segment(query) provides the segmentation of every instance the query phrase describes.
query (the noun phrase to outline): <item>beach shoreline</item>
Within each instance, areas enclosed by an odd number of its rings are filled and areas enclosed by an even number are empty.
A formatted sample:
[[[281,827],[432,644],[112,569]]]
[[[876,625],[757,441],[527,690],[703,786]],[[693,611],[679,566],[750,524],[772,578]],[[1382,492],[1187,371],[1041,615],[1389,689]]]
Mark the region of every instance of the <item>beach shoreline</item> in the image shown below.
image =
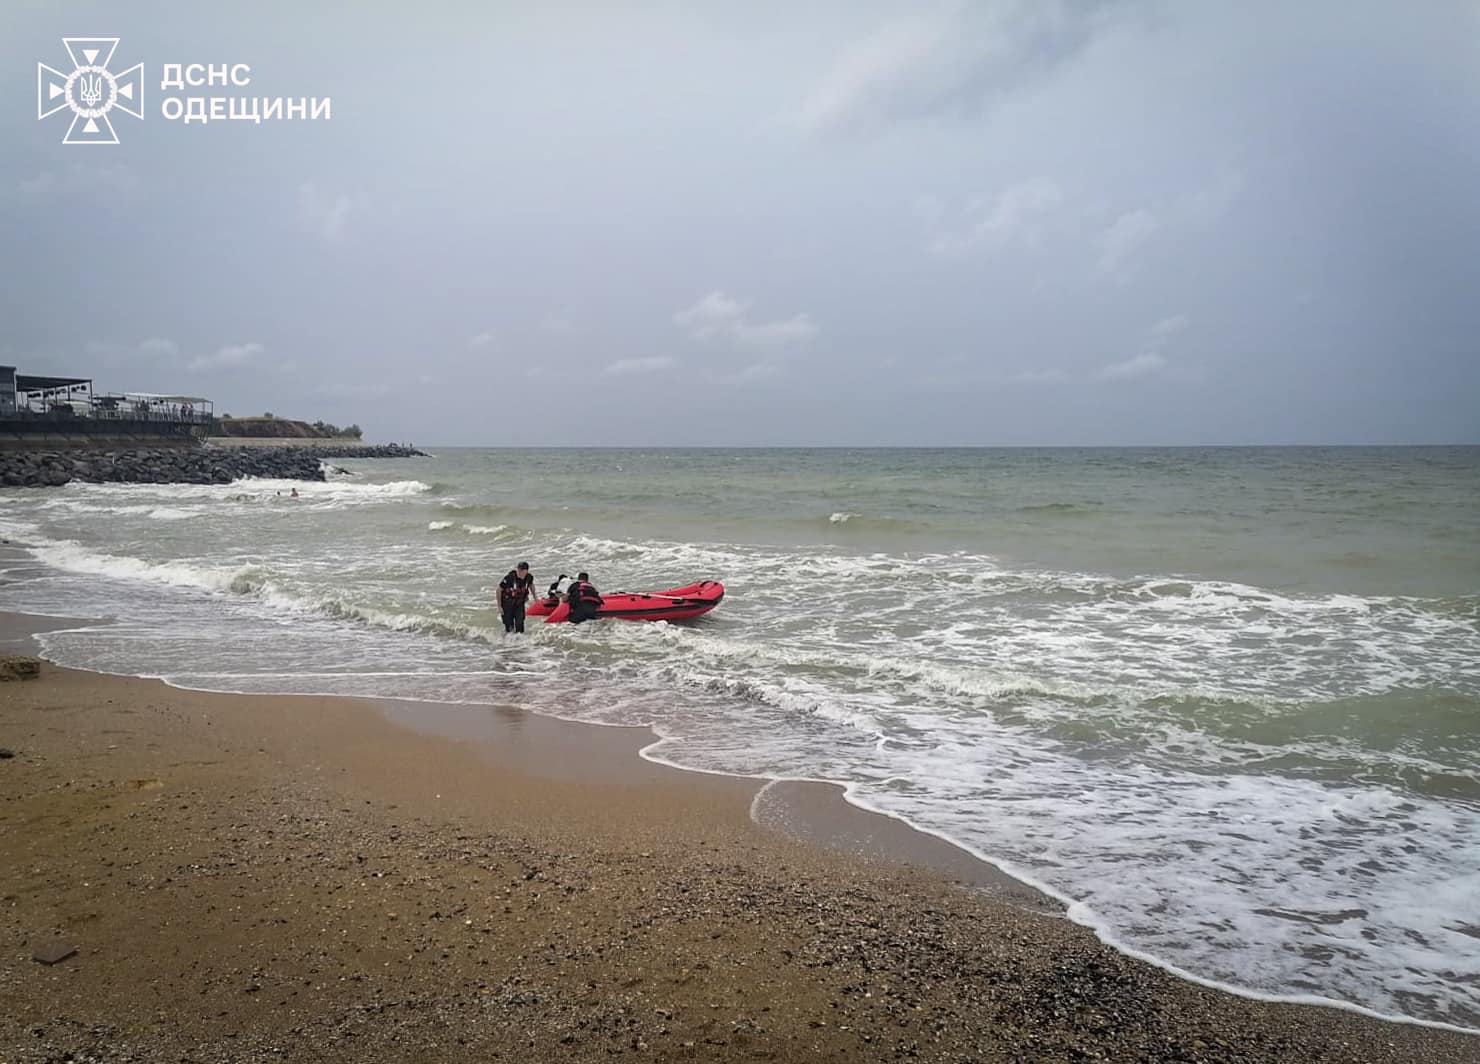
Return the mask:
[[[216,695],[46,665],[42,679],[0,687],[0,743],[17,755],[0,763],[0,843],[11,859],[0,876],[7,947],[0,965],[0,1060],[102,1059],[275,1060],[541,1059],[1178,1060],[1464,1061],[1480,1059],[1480,1039],[1326,1008],[1260,1002],[1202,988],[1110,950],[1085,929],[1012,898],[956,886],[972,877],[909,858],[855,819],[886,820],[846,805],[833,787],[780,783],[767,789],[800,841],[751,816],[759,781],[678,771],[639,757],[644,730],[591,727],[505,708],[481,712],[327,697]],[[48,620],[9,616],[0,627],[8,653]],[[78,950],[50,967],[31,958],[50,943]]]

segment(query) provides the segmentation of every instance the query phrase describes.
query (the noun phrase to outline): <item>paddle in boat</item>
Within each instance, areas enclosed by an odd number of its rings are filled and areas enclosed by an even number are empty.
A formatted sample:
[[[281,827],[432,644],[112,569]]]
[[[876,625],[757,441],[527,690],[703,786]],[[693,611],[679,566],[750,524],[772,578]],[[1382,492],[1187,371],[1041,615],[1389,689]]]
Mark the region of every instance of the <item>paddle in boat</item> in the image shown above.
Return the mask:
[[[701,581],[692,584],[659,592],[602,594],[603,602],[592,619],[611,618],[645,621],[690,619],[703,615],[717,606],[724,596],[724,584],[716,581]],[[531,602],[527,610],[528,616],[545,616],[545,623],[561,623],[568,620],[569,605],[557,596],[552,595]]]

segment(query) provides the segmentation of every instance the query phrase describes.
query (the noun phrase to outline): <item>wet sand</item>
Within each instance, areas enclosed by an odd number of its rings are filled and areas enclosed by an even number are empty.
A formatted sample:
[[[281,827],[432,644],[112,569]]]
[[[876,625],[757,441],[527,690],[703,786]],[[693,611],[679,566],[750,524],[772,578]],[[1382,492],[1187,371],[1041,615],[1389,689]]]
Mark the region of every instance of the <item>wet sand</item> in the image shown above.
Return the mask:
[[[1254,1002],[1189,984],[1109,950],[1043,898],[937,840],[842,804],[835,787],[783,783],[756,798],[759,782],[680,772],[640,759],[647,731],[568,724],[515,710],[319,698],[214,695],[45,666],[41,680],[0,684],[0,791],[0,1061],[343,1061],[582,1060],[1279,1061],[1480,1061],[1480,1039],[1319,1008]],[[0,645],[23,646],[37,622],[0,616]],[[77,953],[50,966],[32,958],[57,944]]]

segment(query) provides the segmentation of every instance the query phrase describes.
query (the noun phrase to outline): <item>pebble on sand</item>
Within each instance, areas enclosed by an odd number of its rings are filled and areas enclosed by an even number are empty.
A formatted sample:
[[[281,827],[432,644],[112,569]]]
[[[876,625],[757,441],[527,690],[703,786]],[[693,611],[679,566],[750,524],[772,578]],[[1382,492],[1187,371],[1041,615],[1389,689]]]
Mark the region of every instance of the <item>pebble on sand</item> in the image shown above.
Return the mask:
[[[50,966],[56,964],[73,956],[77,953],[77,948],[60,941],[54,941],[37,948],[33,953],[33,959],[42,964]]]

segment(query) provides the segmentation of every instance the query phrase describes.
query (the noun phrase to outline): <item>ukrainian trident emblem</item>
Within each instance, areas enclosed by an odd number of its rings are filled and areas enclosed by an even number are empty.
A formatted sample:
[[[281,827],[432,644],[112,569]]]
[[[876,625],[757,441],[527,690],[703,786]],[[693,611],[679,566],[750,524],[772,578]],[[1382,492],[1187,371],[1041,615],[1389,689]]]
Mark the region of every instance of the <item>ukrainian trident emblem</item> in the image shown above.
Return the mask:
[[[143,119],[144,95],[143,63],[139,63],[116,75],[107,70],[119,38],[64,38],[63,42],[75,67],[69,74],[39,63],[37,88],[38,120],[44,119],[64,108],[69,108],[75,116],[63,140],[63,144],[118,144],[118,138],[108,114],[115,108],[136,118]]]

